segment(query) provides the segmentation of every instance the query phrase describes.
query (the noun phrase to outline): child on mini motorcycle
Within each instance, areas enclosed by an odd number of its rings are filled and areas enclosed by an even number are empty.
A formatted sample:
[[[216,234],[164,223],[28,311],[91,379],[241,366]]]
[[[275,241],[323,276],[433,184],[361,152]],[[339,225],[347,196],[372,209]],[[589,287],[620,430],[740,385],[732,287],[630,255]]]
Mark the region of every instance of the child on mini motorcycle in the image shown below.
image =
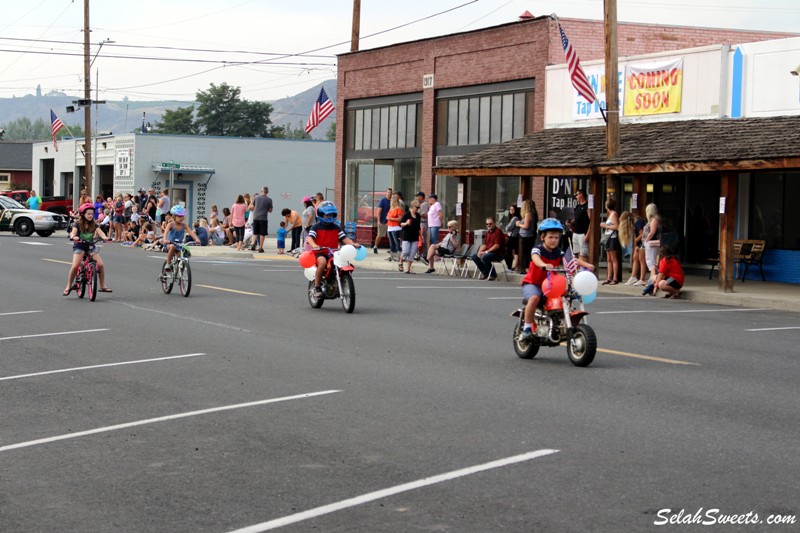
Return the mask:
[[[549,218],[542,221],[538,227],[538,233],[540,240],[540,244],[532,249],[531,256],[531,263],[527,273],[522,282],[522,293],[527,302],[524,313],[524,325],[521,340],[531,339],[534,335],[532,329],[536,309],[543,294],[542,289],[542,284],[547,277],[547,271],[562,265],[564,253],[559,245],[564,229],[561,223],[556,218]],[[594,265],[577,258],[577,264],[591,271]]]
[[[330,201],[322,201],[317,209],[318,222],[312,226],[307,235],[306,242],[310,246],[316,257],[317,266],[315,275],[314,296],[318,298],[323,296],[321,288],[323,274],[332,251],[338,248],[340,243],[353,245],[360,249],[360,245],[351,240],[341,228],[337,220],[338,210],[334,203]]]

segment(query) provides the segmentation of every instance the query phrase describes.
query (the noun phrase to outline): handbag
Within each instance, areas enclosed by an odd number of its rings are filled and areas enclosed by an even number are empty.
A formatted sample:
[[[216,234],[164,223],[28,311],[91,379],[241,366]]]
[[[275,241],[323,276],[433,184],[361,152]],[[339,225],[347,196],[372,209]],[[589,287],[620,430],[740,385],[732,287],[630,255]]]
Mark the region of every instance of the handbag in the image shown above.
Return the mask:
[[[660,239],[654,240],[656,239],[647,241],[647,246],[650,247],[656,248],[660,247],[661,244]]]
[[[611,236],[611,234],[610,233],[606,233],[604,232],[601,238],[600,243],[602,246],[606,246],[606,245],[609,240]]]

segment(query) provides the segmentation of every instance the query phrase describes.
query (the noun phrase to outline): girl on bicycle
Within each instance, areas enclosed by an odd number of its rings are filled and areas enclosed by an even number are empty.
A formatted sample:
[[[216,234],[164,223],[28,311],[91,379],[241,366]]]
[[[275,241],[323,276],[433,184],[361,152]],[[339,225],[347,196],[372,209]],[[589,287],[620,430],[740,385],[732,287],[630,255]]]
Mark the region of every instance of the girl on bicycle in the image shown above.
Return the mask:
[[[166,271],[171,271],[171,261],[175,253],[176,245],[173,243],[183,243],[187,234],[193,238],[196,244],[200,244],[200,241],[195,233],[189,225],[185,223],[185,211],[184,207],[180,205],[176,205],[171,208],[170,213],[172,216],[172,221],[168,223],[164,230],[166,237],[165,243],[168,247],[168,254]]]
[[[68,284],[62,294],[68,296],[74,287],[74,281],[84,254],[85,247],[89,246],[89,252],[96,263],[100,287],[98,292],[113,292],[105,284],[105,273],[104,264],[93,241],[96,235],[108,243],[110,240],[97,224],[94,215],[94,204],[87,202],[79,206],[77,223],[72,227],[70,237],[73,242],[73,257],[68,277]]]

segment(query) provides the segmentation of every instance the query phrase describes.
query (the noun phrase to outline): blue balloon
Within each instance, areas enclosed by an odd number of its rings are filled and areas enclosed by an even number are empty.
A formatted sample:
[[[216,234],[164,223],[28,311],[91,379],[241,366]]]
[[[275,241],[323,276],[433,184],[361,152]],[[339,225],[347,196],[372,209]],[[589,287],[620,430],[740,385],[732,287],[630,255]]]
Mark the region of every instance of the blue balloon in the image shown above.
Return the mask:
[[[586,295],[582,296],[582,300],[584,304],[588,304],[592,303],[595,299],[597,295],[597,290],[594,291],[594,292],[588,295]]]
[[[355,259],[357,261],[361,261],[367,258],[368,254],[367,248],[364,246],[362,246],[357,249]]]

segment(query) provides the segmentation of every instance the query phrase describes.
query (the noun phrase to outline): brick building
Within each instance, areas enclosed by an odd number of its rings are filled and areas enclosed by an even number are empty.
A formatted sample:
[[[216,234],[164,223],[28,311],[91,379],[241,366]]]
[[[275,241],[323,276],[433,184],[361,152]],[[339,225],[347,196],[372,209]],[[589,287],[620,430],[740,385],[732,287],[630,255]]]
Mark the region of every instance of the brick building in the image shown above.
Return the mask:
[[[375,229],[375,203],[388,186],[400,191],[409,200],[417,190],[437,193],[448,218],[458,218],[464,231],[478,229],[486,216],[496,216],[521,197],[533,199],[539,207],[544,205],[545,180],[534,176],[435,176],[433,168],[438,164],[492,145],[515,139],[544,128],[544,85],[546,66],[565,62],[556,23],[548,16],[488,28],[339,55],[337,140],[335,160],[335,199],[342,208],[345,220],[359,223],[359,238],[366,239]],[[764,41],[793,35],[780,33],[620,23],[618,29],[619,56],[628,56],[716,44]],[[562,18],[561,23],[582,60],[602,59],[604,51],[603,22]]]

